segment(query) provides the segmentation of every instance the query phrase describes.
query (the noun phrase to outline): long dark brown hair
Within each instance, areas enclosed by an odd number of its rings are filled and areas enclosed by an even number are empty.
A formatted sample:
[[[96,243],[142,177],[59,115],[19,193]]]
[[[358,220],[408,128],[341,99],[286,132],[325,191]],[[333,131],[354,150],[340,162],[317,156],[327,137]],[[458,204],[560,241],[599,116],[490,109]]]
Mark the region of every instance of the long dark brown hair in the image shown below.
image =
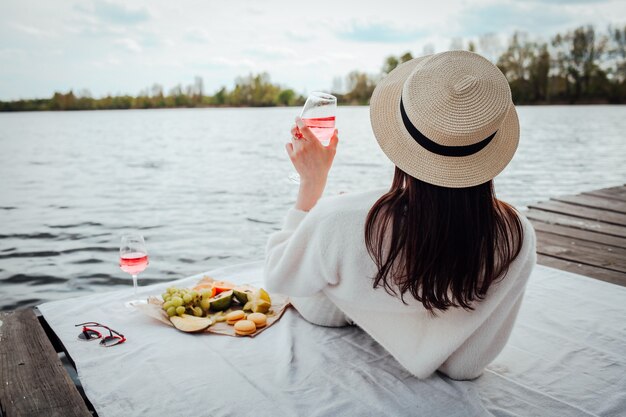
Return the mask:
[[[436,315],[436,310],[444,311],[451,307],[461,307],[467,310],[474,310],[473,302],[484,298],[490,285],[500,277],[504,277],[510,264],[520,252],[523,240],[523,228],[516,211],[512,206],[496,199],[492,181],[468,188],[449,188],[432,185],[412,177],[397,168],[391,189],[378,200],[370,210],[366,221],[365,238],[367,249],[379,270],[373,280],[373,288],[382,286],[390,294],[400,297],[404,303],[407,292],[421,303],[431,314]]]

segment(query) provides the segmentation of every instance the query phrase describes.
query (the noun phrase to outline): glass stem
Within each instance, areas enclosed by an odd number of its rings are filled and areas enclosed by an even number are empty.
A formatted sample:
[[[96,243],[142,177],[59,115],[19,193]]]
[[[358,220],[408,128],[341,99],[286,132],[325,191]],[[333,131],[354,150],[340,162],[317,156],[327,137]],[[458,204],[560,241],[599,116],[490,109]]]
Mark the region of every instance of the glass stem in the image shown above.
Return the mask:
[[[136,297],[137,293],[137,275],[135,274],[133,275],[132,275],[134,290],[134,294]]]

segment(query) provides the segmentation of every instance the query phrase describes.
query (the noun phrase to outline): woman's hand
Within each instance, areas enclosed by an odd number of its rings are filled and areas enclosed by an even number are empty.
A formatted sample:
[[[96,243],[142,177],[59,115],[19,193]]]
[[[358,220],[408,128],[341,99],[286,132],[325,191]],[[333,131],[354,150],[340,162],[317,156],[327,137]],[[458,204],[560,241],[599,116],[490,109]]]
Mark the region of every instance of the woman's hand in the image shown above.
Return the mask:
[[[286,150],[295,168],[300,176],[300,187],[298,197],[295,208],[304,211],[309,211],[317,202],[323,193],[326,183],[328,174],[333,162],[338,142],[337,130],[336,129],[327,147],[323,146],[308,127],[307,127],[298,116],[296,119],[296,125],[291,130],[293,139],[291,143],[286,144]]]

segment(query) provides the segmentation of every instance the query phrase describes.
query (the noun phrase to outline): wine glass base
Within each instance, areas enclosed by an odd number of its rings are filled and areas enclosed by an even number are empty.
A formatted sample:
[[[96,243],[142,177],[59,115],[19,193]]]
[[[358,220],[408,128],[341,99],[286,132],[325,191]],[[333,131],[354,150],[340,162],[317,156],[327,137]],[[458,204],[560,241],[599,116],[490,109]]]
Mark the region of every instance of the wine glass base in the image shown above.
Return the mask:
[[[147,305],[147,301],[138,299],[136,300],[125,301],[124,305],[127,309],[131,311],[135,311],[140,307],[146,305]]]

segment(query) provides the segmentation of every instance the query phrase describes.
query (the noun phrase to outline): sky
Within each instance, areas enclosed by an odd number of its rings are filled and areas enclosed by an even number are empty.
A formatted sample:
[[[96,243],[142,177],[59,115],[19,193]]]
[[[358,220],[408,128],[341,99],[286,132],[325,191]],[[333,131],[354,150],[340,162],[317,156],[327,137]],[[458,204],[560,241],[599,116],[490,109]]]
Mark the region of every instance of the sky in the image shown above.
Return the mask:
[[[267,71],[273,81],[302,93],[317,90],[327,91],[341,87],[340,81],[352,70],[379,73],[385,57],[411,51],[415,57],[429,51],[449,50],[460,37],[464,44],[490,33],[503,46],[514,30],[526,31],[531,38],[548,40],[554,34],[589,23],[604,31],[609,24],[626,25],[626,0],[441,0],[431,1],[409,0],[339,0],[327,1],[265,0],[259,1],[225,0],[1,0],[0,5],[0,100],[49,97],[56,91],[88,91],[95,97],[111,94],[136,94],[158,82],[166,91],[178,84],[189,85],[197,75],[203,78],[206,93],[211,94],[222,86],[233,88],[235,77]]]

